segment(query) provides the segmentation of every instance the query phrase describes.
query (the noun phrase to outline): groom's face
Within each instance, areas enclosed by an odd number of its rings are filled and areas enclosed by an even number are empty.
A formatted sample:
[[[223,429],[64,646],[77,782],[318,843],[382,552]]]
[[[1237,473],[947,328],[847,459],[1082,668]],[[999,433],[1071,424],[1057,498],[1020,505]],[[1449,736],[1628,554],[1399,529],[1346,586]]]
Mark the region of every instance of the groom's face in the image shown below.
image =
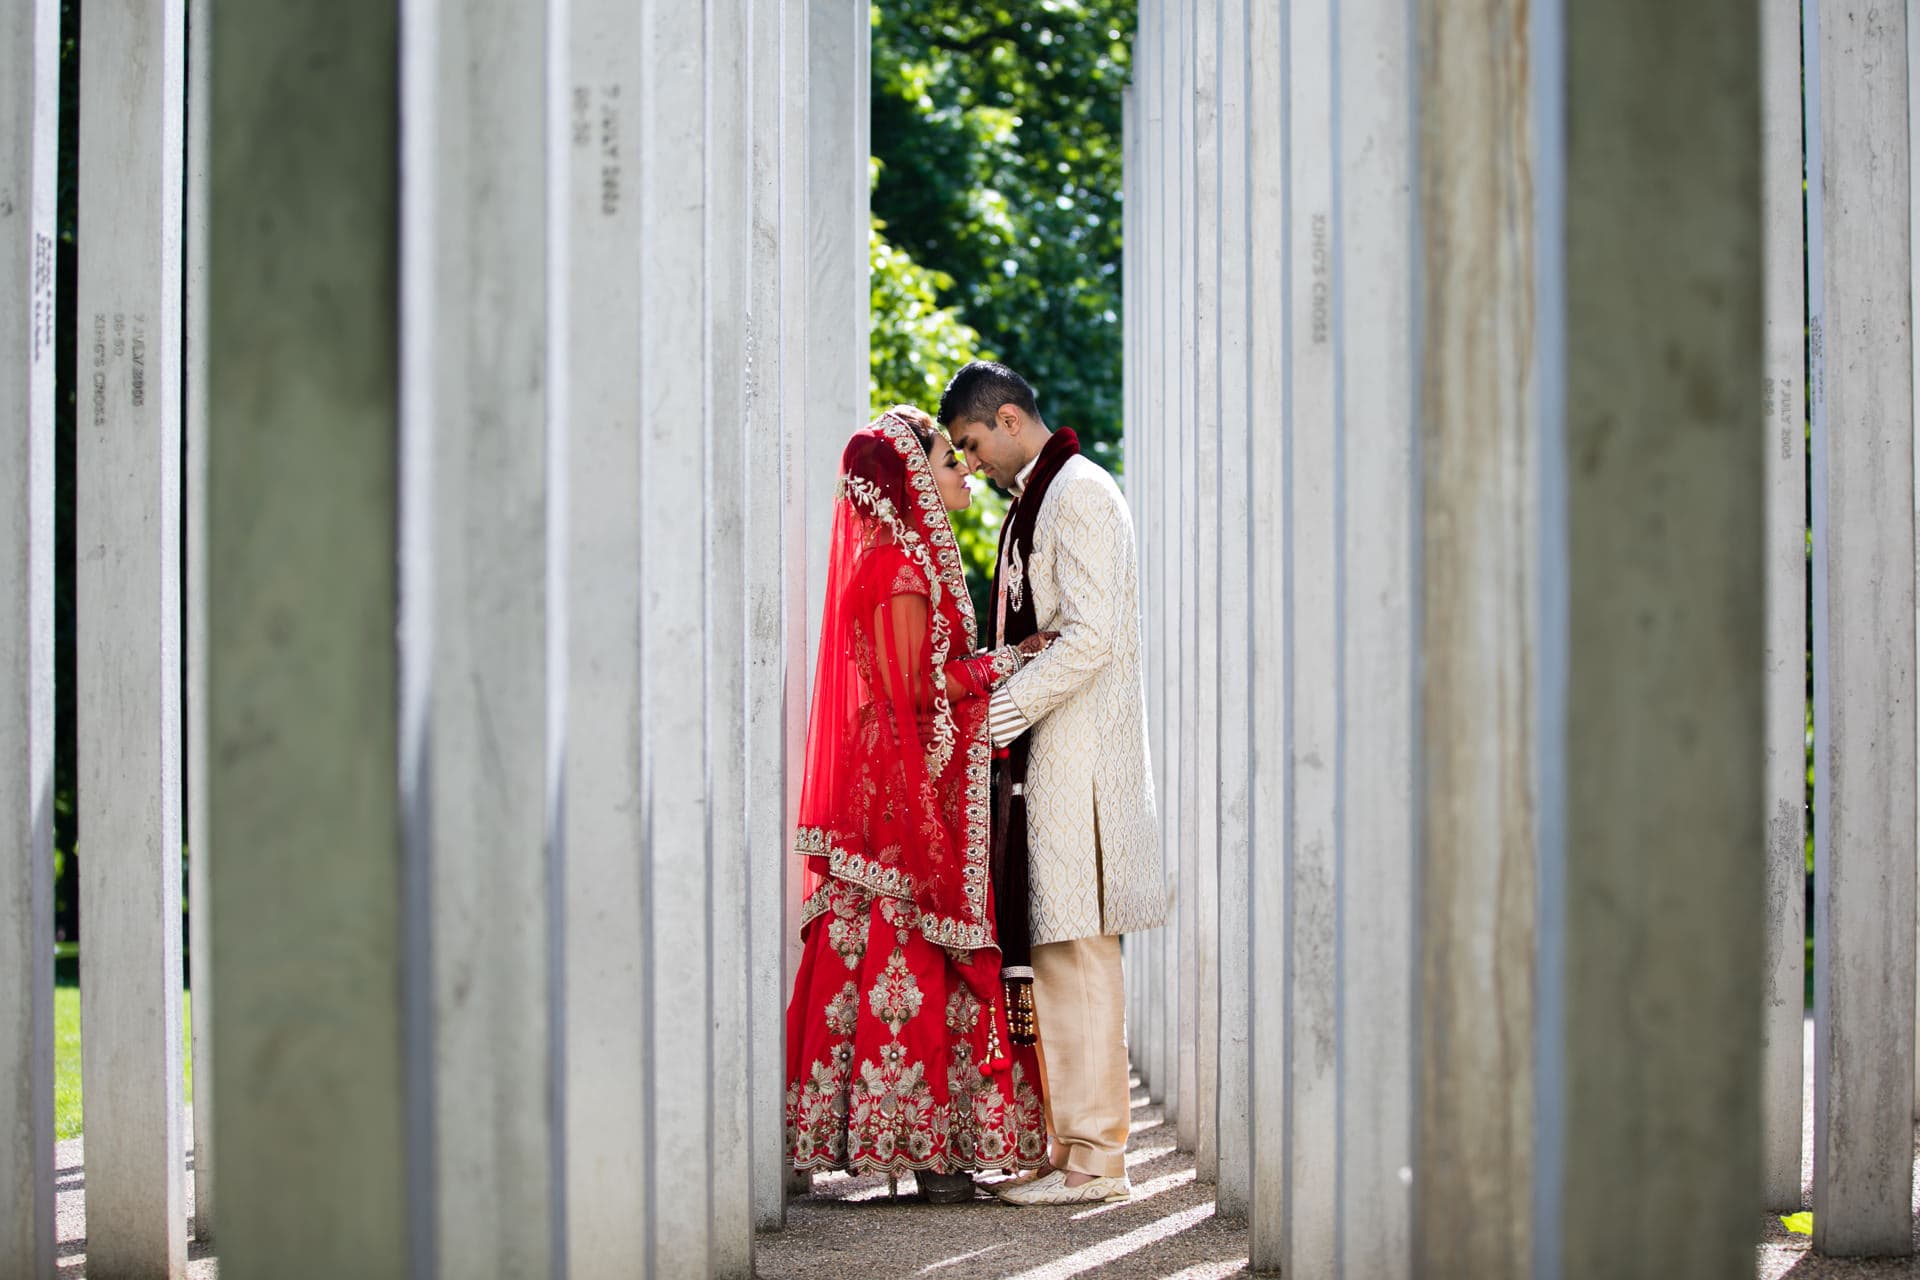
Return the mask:
[[[1009,489],[1027,460],[1014,433],[1000,422],[954,421],[949,428],[953,445],[963,453],[969,466],[1003,489]]]

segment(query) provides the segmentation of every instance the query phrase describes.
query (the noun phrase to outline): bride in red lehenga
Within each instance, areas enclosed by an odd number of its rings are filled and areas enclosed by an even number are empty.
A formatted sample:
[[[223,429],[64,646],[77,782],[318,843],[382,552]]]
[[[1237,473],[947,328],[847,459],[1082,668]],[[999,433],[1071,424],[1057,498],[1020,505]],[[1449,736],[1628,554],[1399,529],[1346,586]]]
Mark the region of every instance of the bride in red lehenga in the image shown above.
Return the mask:
[[[845,449],[835,503],[826,596],[796,845],[804,860],[803,953],[788,1014],[787,1146],[795,1168],[889,1174],[919,1170],[923,1195],[942,1203],[972,1198],[971,1171],[1038,1167],[1045,1163],[1046,1141],[1033,1048],[1013,1044],[1008,1028],[991,899],[987,693],[1047,641],[973,656],[977,628],[949,515],[970,502],[963,464],[924,412],[900,405],[854,435]]]

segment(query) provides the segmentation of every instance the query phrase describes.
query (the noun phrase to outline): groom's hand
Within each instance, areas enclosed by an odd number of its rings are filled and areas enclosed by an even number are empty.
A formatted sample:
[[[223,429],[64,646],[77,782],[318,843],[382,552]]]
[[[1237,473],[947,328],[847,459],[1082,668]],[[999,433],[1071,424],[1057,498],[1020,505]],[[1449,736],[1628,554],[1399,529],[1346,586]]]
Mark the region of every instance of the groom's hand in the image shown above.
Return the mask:
[[[1025,658],[1032,658],[1046,649],[1059,635],[1059,631],[1043,631],[1027,638],[1017,645],[1018,650]]]

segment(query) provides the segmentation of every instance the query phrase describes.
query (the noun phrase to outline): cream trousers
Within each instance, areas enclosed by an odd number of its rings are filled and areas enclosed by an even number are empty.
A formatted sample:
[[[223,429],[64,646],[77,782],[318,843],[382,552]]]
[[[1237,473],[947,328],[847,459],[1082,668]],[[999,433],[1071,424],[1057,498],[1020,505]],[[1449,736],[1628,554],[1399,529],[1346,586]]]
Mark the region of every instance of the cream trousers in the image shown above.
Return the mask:
[[[1107,935],[1036,945],[1032,948],[1033,992],[1038,1031],[1042,1092],[1054,1166],[1095,1176],[1119,1177],[1125,1174],[1124,1154],[1129,1131],[1130,1103],[1128,1059],[1124,1036],[1124,989],[1119,936]]]

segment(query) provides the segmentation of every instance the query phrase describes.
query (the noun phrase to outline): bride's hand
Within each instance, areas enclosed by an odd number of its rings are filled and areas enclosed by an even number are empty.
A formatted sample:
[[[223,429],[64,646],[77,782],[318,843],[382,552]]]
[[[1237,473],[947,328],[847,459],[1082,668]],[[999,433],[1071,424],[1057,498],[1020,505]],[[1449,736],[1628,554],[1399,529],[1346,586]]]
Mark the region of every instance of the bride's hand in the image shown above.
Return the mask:
[[[1059,635],[1059,631],[1043,631],[1027,638],[1017,645],[1018,651],[1026,658],[1035,657],[1050,645]]]

